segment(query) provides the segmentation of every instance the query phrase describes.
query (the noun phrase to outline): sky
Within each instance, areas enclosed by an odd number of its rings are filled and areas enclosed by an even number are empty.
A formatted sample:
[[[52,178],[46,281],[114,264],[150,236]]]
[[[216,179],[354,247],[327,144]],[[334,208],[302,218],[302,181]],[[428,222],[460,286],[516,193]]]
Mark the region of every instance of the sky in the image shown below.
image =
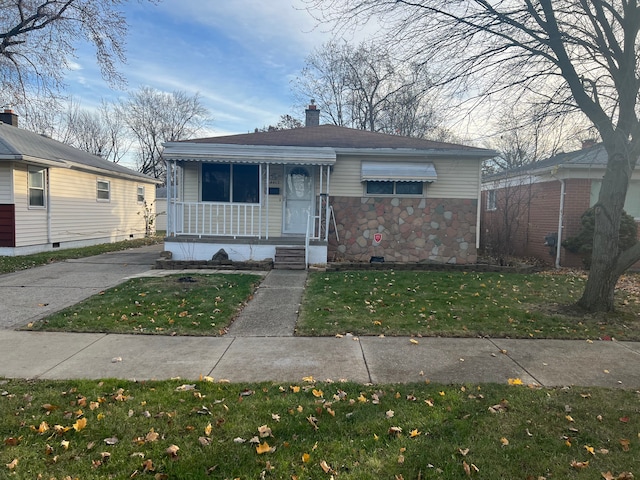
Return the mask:
[[[212,119],[208,135],[221,135],[252,132],[255,128],[277,123],[281,115],[289,114],[302,119],[305,112],[293,110],[295,101],[290,84],[304,66],[304,60],[314,49],[332,38],[326,26],[319,26],[298,0],[163,0],[155,5],[145,1],[132,0],[122,7],[127,17],[129,31],[126,46],[127,63],[118,68],[127,80],[127,88],[134,90],[141,86],[148,86],[163,91],[181,90],[191,95],[199,93],[203,103],[210,111]],[[67,91],[81,107],[90,108],[100,103],[100,99],[115,100],[126,95],[124,91],[114,90],[101,78],[93,50],[87,45],[79,45],[77,58],[66,78]]]

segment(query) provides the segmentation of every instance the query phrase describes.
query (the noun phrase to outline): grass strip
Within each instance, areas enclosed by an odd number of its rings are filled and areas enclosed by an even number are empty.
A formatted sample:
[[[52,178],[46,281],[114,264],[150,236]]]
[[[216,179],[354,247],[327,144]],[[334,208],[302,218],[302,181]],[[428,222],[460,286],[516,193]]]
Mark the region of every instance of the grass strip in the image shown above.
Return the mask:
[[[296,383],[233,384],[216,382],[206,377],[199,381],[132,382],[119,380],[89,381],[0,381],[0,477],[18,479],[56,479],[153,478],[159,480],[178,478],[248,479],[253,478],[304,479],[427,479],[475,478],[480,479],[572,479],[631,478],[640,471],[640,423],[638,392],[592,388],[533,389],[526,386],[492,385],[361,385],[350,383],[321,383],[309,378]]]
[[[261,278],[254,274],[180,274],[163,277],[136,278],[93,296],[78,304],[60,311],[40,321],[29,324],[26,328],[31,330],[178,335],[222,335],[254,291]]]
[[[628,275],[623,279],[628,288],[618,290],[616,295],[617,311],[611,314],[586,314],[565,308],[577,301],[584,288],[586,278],[585,274],[572,272],[567,273],[511,274],[460,272],[409,272],[386,270],[388,271],[315,272],[310,274],[297,327],[298,334],[324,336],[351,333],[358,335],[403,335],[464,337],[487,336],[496,337],[580,339],[615,338],[619,340],[640,340],[640,299],[637,275]]]

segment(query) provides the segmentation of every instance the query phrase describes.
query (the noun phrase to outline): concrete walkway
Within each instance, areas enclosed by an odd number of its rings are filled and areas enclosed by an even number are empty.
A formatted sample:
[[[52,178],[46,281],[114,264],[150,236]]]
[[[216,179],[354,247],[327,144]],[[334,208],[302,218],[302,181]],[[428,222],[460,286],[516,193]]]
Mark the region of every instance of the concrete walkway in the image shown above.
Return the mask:
[[[133,250],[119,256],[114,254],[41,267],[0,277],[0,347],[0,377],[56,379],[83,378],[165,379],[179,377],[189,381],[205,376],[237,382],[271,381],[296,382],[309,375],[320,380],[347,380],[363,383],[398,383],[431,381],[441,383],[507,383],[510,378],[519,378],[525,383],[547,386],[601,386],[640,390],[640,342],[626,342],[542,340],[422,338],[413,341],[406,337],[354,337],[310,338],[293,336],[298,309],[307,273],[274,270],[268,273],[254,297],[224,337],[175,337],[127,335],[57,333],[14,331],[9,328],[25,324],[133,276],[160,276],[179,272],[148,270],[158,252],[141,250],[138,258]]]

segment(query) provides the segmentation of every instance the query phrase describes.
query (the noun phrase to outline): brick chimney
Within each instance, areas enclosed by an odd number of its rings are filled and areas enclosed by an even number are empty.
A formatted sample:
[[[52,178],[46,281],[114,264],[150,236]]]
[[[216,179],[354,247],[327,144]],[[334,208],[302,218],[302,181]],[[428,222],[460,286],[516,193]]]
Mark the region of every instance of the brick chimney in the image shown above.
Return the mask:
[[[3,112],[1,113],[0,114],[0,121],[3,123],[17,127],[18,125],[18,115],[14,113],[14,111],[10,108],[4,108]]]
[[[320,111],[315,104],[315,100],[311,99],[309,107],[305,111],[306,116],[305,123],[305,127],[312,127],[319,126],[320,115]]]

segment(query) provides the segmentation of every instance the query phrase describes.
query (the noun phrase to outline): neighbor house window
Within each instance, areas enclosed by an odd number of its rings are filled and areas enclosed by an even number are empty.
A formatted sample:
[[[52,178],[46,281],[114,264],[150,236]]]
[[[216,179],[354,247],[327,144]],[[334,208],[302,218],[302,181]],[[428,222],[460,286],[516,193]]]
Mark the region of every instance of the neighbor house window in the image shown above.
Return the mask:
[[[141,204],[142,203],[145,201],[145,187],[143,186],[138,186],[137,189],[137,202]]]
[[[366,181],[366,193],[369,195],[406,195],[408,196],[423,195],[423,182],[407,182],[385,181]]]
[[[98,201],[110,201],[110,182],[103,180],[97,180],[97,197],[96,197]]]
[[[497,208],[496,195],[496,190],[488,190],[487,193],[487,200],[486,209],[489,210],[496,210]]]
[[[202,201],[211,202],[255,203],[259,202],[259,165],[231,164],[206,163],[202,165]]]
[[[45,169],[29,168],[28,173],[28,203],[29,207],[45,207]]]

